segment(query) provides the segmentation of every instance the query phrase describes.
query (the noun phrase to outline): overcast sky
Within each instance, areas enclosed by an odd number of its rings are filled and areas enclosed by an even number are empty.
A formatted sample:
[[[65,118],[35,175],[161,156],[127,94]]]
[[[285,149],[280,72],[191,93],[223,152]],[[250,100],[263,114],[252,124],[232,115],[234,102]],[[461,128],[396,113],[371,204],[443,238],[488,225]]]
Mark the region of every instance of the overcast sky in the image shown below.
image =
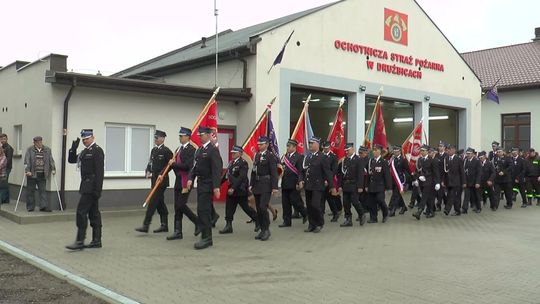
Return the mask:
[[[110,74],[180,47],[214,33],[215,27],[213,12],[214,0],[155,0],[151,1],[133,0],[99,0],[87,1],[61,0],[0,0],[0,67],[17,60],[33,61],[49,53],[68,54],[68,68],[78,72],[95,73],[99,70],[104,74]],[[417,0],[460,52],[526,42],[534,37],[534,27],[540,27],[540,0]],[[331,2],[327,0],[274,0],[270,1],[218,0],[220,31],[227,29],[238,29]]]

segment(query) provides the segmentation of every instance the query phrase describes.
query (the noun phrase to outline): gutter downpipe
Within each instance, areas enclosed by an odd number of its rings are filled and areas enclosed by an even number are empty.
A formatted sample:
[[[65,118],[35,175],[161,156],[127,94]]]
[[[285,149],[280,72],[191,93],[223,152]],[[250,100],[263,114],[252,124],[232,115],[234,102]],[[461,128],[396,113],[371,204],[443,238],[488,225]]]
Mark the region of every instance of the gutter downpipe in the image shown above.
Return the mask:
[[[66,169],[67,147],[67,132],[68,116],[69,102],[71,98],[72,94],[77,82],[75,77],[71,86],[64,100],[63,107],[63,121],[62,126],[63,130],[62,141],[62,147],[61,160],[62,164],[61,169],[60,194],[62,204],[65,211],[67,205],[65,199],[65,189]]]

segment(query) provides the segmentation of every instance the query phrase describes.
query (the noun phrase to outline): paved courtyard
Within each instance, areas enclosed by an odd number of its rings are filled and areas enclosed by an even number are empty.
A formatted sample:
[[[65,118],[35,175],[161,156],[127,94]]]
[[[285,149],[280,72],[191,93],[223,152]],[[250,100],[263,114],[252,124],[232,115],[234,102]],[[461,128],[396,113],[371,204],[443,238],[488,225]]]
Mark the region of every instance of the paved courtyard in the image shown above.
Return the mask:
[[[71,253],[63,249],[65,245],[73,241],[75,234],[74,222],[63,222],[20,225],[0,217],[0,239],[82,277],[142,303],[362,303],[540,303],[540,207],[505,209],[493,212],[488,209],[479,214],[470,214],[456,218],[443,216],[439,213],[435,218],[416,221],[408,211],[405,215],[392,218],[385,224],[367,224],[363,227],[340,228],[338,223],[328,222],[320,234],[304,233],[300,220],[294,220],[292,228],[277,228],[280,219],[271,225],[272,236],[268,243],[254,240],[253,225],[245,223],[246,216],[238,209],[233,235],[219,235],[216,231],[223,227],[224,205],[216,205],[221,217],[214,232],[214,246],[207,250],[195,251],[193,245],[197,238],[193,236],[193,226],[184,219],[184,239],[179,241],[165,241],[165,234],[139,234],[132,229],[141,224],[142,216],[104,218],[104,248]]]

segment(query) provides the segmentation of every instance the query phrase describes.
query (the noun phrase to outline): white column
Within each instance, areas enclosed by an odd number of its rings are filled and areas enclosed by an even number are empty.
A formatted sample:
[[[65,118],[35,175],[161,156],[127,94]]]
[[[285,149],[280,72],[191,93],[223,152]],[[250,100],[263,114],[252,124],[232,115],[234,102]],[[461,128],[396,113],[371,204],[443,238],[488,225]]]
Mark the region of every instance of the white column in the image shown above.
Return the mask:
[[[353,93],[348,96],[348,102],[347,125],[347,142],[353,142],[356,148],[363,144],[365,129],[365,93],[361,91],[355,94]]]

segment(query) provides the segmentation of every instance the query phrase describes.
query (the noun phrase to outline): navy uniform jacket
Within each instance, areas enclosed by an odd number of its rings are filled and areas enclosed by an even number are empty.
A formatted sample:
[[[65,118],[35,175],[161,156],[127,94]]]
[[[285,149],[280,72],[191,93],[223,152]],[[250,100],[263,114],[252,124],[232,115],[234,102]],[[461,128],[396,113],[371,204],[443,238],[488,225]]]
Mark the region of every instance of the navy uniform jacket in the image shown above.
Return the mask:
[[[248,164],[246,160],[241,157],[237,158],[239,159],[233,160],[229,163],[225,177],[229,184],[229,189],[234,189],[232,196],[238,197],[241,196],[248,196],[248,187],[249,183],[247,173],[248,175]]]
[[[496,175],[495,178],[495,182],[498,183],[506,183],[511,182],[512,177],[511,176],[510,160],[506,157],[501,157],[495,156],[493,159],[493,163],[495,170]]]
[[[220,188],[221,182],[221,176],[223,165],[221,157],[218,148],[211,142],[207,144],[207,146],[202,145],[195,151],[194,166],[190,172],[189,179],[193,181],[197,177],[197,193],[213,192],[213,189]]]
[[[428,157],[424,158],[425,157],[419,157],[417,161],[417,173],[418,177],[423,176],[427,179],[423,182],[419,180],[420,185],[424,187],[429,186],[434,186],[440,182],[440,176],[439,171],[438,160],[433,158]],[[461,164],[461,159],[455,155],[454,161],[459,161]]]
[[[305,170],[305,189],[309,191],[325,191],[326,188],[325,183],[325,180],[329,186],[333,184],[333,173],[330,168],[330,158],[325,156],[322,152],[318,152],[310,155],[304,158],[303,167]]]
[[[263,153],[259,152],[255,155],[254,160],[253,168],[251,173],[251,177],[250,184],[252,188],[252,194],[260,194],[270,192],[274,189],[278,188],[277,164],[276,157],[268,150]]]
[[[91,146],[84,148],[78,156],[75,149],[69,149],[68,163],[80,163],[81,181],[79,191],[80,194],[91,194],[98,198],[101,196],[104,176],[104,153],[101,147],[94,143]]]
[[[463,159],[457,155],[453,155],[452,160],[449,159],[452,157],[448,156],[445,160],[444,166],[445,174],[445,187],[462,187],[462,185],[466,184],[466,175],[465,175]]]
[[[526,163],[527,165],[527,176],[530,177],[536,177],[540,176],[540,156],[536,156],[533,158],[528,158]]]
[[[512,181],[513,183],[516,179],[520,183],[526,182],[525,181],[525,169],[526,171],[525,161],[522,156],[515,157],[517,158],[511,157],[510,160],[511,161],[510,165],[512,173]]]
[[[471,187],[481,183],[481,165],[479,160],[475,157],[474,157],[470,160],[467,158],[465,159],[464,164],[464,169],[466,177],[466,186]]]
[[[374,158],[369,159],[368,166],[368,190],[370,193],[383,192],[390,189],[392,184],[390,171],[387,162],[381,155],[378,160]]]
[[[356,192],[360,189],[364,189],[364,173],[365,175],[364,167],[362,167],[363,162],[361,161],[359,156],[355,154],[352,157],[346,156],[338,166],[338,183],[344,192]]]
[[[189,176],[189,172],[193,166],[194,161],[194,157],[196,149],[191,143],[187,143],[184,148],[178,147],[179,151],[174,163],[171,167],[176,175],[176,179],[174,187],[176,189],[181,189],[186,187],[187,180]]]
[[[447,162],[449,157],[447,153],[445,151],[443,154],[437,153],[435,157],[438,161],[439,170],[441,177],[441,182],[444,182],[446,186],[446,177],[444,173],[445,171],[445,162]]]
[[[409,164],[406,158],[401,155],[399,156],[390,158],[389,163],[390,167],[391,166],[393,161],[397,174],[402,183],[406,183],[410,178],[411,173],[410,170]],[[392,182],[395,183],[395,182],[392,178]]]
[[[281,184],[282,189],[287,190],[296,189],[297,184],[303,180],[303,171],[302,164],[304,156],[296,152],[294,152],[290,157],[288,153],[283,156],[282,166],[283,168],[283,174]],[[287,160],[290,164],[295,169],[297,173],[296,173],[290,168],[286,164],[285,160]]]
[[[493,165],[490,161],[486,160],[484,162],[480,162],[481,174],[481,183],[480,183],[482,187],[487,187],[487,181],[491,181],[493,183],[495,179],[495,169]]]
[[[169,160],[173,158],[173,153],[169,148],[162,144],[161,146],[155,146],[151,151],[150,159],[146,169],[146,172],[152,173],[151,181],[152,187],[157,179],[157,178],[168,164]],[[168,172],[164,174],[162,184],[161,182],[161,187],[169,187],[169,179]]]

